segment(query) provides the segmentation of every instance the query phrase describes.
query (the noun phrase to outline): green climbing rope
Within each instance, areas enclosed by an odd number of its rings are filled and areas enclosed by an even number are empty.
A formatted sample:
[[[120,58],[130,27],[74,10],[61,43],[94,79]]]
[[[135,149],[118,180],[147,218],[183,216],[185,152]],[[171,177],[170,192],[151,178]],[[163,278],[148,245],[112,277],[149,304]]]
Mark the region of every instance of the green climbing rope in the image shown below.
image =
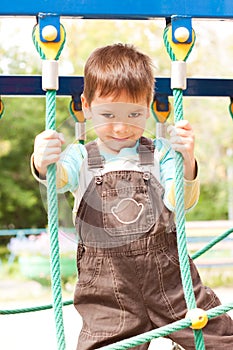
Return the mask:
[[[215,245],[221,241],[225,238],[228,237],[232,232],[233,234],[233,228],[231,228],[223,233],[219,236],[210,241],[208,244],[196,252],[191,256],[193,260],[197,258],[213,247]]]
[[[50,262],[51,268],[52,290],[53,294],[54,310],[57,333],[58,349],[65,349],[65,341],[63,321],[62,304],[61,274],[60,273],[60,256],[59,252],[58,229],[58,205],[56,183],[56,164],[52,164],[48,166],[47,173],[47,191],[48,213],[48,224],[50,236]],[[57,91],[46,91],[46,129],[56,130],[55,129],[56,92]]]
[[[8,310],[0,310],[0,315],[6,315],[17,314],[33,312],[42,311],[46,310],[51,309],[53,308],[53,304],[49,304],[47,305],[37,306],[24,308]],[[69,301],[65,301],[61,304],[64,306],[68,306],[73,304],[73,300],[67,300]]]
[[[187,242],[185,226],[185,215],[184,196],[183,165],[183,159],[182,155],[178,152],[176,152],[175,160],[176,166],[175,165],[176,170],[175,175],[176,179],[175,184],[176,212],[177,240],[177,244],[179,256],[181,277],[184,291],[185,298],[188,310],[196,308],[196,303],[191,276],[188,252],[187,246]],[[173,88],[174,105],[174,109],[175,123],[183,119],[183,90],[181,89]],[[163,35],[164,43],[171,60],[176,61],[177,59],[169,40],[168,39],[168,31],[171,31],[171,26],[168,26],[165,30]],[[197,350],[204,350],[205,348],[204,340],[203,335],[201,330],[194,330],[195,345]],[[186,61],[194,45],[195,39],[195,35],[193,31],[193,38],[192,43],[183,57],[183,61]]]
[[[62,350],[66,349],[63,319],[63,312],[61,280],[60,257],[59,251],[58,230],[58,204],[56,184],[56,164],[52,164],[48,166],[47,173],[47,192],[48,214],[48,226],[50,237],[50,255],[51,275],[51,279],[53,298],[53,304],[56,328],[58,350]],[[55,45],[51,42],[44,44],[39,39],[38,32],[39,34],[38,26],[35,26],[33,30],[32,36],[34,44],[42,60],[49,59],[58,60],[65,42],[65,33],[63,25],[61,28],[63,35],[60,43]],[[56,90],[46,90],[46,130],[56,130]]]

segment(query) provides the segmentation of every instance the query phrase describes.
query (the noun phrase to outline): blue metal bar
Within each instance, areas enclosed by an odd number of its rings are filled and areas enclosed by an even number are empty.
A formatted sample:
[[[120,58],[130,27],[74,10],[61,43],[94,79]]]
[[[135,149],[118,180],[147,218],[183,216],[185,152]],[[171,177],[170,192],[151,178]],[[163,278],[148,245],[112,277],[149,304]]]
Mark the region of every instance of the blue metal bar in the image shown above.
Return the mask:
[[[144,1],[138,0],[111,1],[101,0],[84,0],[80,1],[74,0],[38,0],[34,1],[28,0],[13,1],[5,0],[1,0],[0,15],[6,16],[10,15],[15,16],[36,16],[39,12],[50,13],[56,13],[61,16],[91,18],[146,19],[160,17],[168,17],[172,15],[183,15],[190,16],[194,18],[233,18],[233,11],[232,0],[184,0],[161,0],[157,1],[145,0]]]
[[[222,268],[233,267],[233,261],[225,262],[221,262],[221,259],[219,259],[219,263],[212,263],[210,260],[208,264],[207,261],[205,264],[204,262],[202,263],[198,262],[198,259],[195,263],[198,268]]]
[[[46,232],[46,228],[37,228],[35,229],[12,229],[0,230],[0,236],[18,236],[31,235],[35,235],[43,233],[41,232]]]
[[[0,95],[16,95],[36,96],[45,95],[45,92],[41,88],[41,76],[20,76],[22,75],[8,76],[0,75]],[[184,96],[219,96],[226,97],[233,96],[233,79],[213,79],[191,78],[187,80],[187,88],[184,92]],[[80,96],[83,91],[83,77],[77,76],[63,76],[59,78],[60,89],[57,91],[57,95],[64,96],[73,96],[76,98]],[[170,87],[170,78],[156,78],[155,90],[157,95],[172,96],[172,91]]]

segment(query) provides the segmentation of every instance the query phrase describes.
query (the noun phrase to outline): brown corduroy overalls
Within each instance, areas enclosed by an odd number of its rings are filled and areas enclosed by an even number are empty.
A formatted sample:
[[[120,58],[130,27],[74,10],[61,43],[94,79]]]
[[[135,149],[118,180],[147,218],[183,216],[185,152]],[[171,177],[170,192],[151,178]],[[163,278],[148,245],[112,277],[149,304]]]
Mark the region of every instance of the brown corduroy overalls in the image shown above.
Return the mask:
[[[80,203],[76,220],[76,228],[80,238],[77,255],[77,262],[79,277],[76,287],[74,298],[74,303],[83,320],[83,325],[76,350],[92,350],[151,330],[181,319],[185,317],[187,311],[180,274],[176,240],[176,233],[173,213],[166,208],[163,202],[164,190],[159,181],[147,170],[154,166],[154,147],[152,141],[144,137],[140,139],[138,171],[132,170],[120,170],[104,173],[104,161],[99,152],[97,144],[93,142],[86,145],[88,156],[88,168],[94,172],[93,177],[86,190]],[[203,331],[207,350],[233,350],[233,322],[229,316],[225,314],[209,321]],[[190,258],[191,271],[197,306],[206,310],[220,304],[219,300],[212,290],[202,284],[195,266]],[[190,328],[169,335],[171,339],[188,350],[195,350],[193,332]],[[149,348],[149,343],[134,347],[138,350],[145,350]]]

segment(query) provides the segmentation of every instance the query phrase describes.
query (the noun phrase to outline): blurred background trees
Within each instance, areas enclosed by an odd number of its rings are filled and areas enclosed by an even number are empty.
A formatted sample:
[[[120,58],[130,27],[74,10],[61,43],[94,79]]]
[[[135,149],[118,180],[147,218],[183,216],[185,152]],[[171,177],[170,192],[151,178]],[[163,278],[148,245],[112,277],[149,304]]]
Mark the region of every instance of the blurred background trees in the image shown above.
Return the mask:
[[[43,198],[42,190],[32,176],[30,170],[30,157],[32,153],[35,136],[44,129],[45,101],[43,97],[2,97],[5,107],[4,117],[0,121],[0,229],[15,228],[46,227],[47,223],[47,217]],[[185,118],[189,119],[193,126],[196,136],[196,153],[200,168],[201,190],[200,200],[196,208],[187,215],[187,220],[223,220],[229,218],[229,195],[232,185],[229,181],[229,172],[232,162],[231,150],[233,146],[232,120],[228,111],[230,98],[219,98],[187,97],[184,101]],[[166,20],[133,21],[121,20],[97,20],[61,19],[67,31],[67,41],[60,59],[60,75],[83,75],[83,68],[88,55],[98,46],[120,42],[132,43],[152,57],[155,67],[155,77],[170,77],[170,59],[165,50],[162,37]],[[224,78],[232,78],[233,68],[232,63],[233,45],[230,39],[232,32],[229,21],[201,21],[193,20],[193,26],[197,36],[196,43],[187,63],[188,77],[203,78],[211,77]],[[0,74],[41,74],[41,65],[39,57],[33,45],[31,37],[32,30],[35,20],[31,18],[18,19],[1,18],[0,23],[1,38],[0,43]],[[66,134],[67,143],[74,141],[74,124],[68,108],[71,97],[58,97],[57,102],[57,122],[58,130]],[[66,225],[66,216],[67,208],[71,211],[72,201],[68,195],[66,208],[61,210],[61,222]],[[156,125],[151,117],[148,123],[148,130],[155,130]],[[89,139],[94,137],[90,126],[90,131],[88,135]],[[173,112],[168,122],[173,122]]]

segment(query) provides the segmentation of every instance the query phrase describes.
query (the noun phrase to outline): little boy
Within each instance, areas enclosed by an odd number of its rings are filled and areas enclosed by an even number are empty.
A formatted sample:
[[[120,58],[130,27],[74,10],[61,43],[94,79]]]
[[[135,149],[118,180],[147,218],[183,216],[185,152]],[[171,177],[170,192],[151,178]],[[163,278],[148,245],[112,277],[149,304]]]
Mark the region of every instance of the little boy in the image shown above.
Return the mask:
[[[130,45],[117,44],[96,49],[86,62],[84,73],[84,89],[82,97],[82,106],[86,119],[91,119],[98,138],[85,146],[75,143],[61,153],[61,148],[64,141],[63,135],[54,131],[45,131],[36,137],[32,162],[32,171],[37,179],[46,184],[47,165],[57,162],[57,187],[60,192],[72,191],[75,199],[73,214],[75,226],[79,236],[77,255],[77,263],[79,276],[74,297],[74,303],[83,320],[83,325],[77,346],[77,350],[91,350],[168,324],[185,317],[187,310],[181,281],[176,243],[176,232],[173,212],[175,207],[174,190],[174,149],[183,155],[184,169],[185,209],[190,209],[197,203],[199,195],[199,185],[194,150],[194,135],[191,125],[185,120],[167,128],[171,140],[158,139],[152,140],[143,136],[154,92],[153,64],[150,58]],[[203,331],[207,350],[233,350],[233,323],[230,317],[226,314],[209,321]],[[190,260],[194,291],[198,307],[207,310],[221,303],[212,290],[202,285],[197,269]],[[169,335],[169,337],[187,350],[195,350],[193,332],[190,328]],[[145,350],[150,346],[146,343],[134,349]]]

